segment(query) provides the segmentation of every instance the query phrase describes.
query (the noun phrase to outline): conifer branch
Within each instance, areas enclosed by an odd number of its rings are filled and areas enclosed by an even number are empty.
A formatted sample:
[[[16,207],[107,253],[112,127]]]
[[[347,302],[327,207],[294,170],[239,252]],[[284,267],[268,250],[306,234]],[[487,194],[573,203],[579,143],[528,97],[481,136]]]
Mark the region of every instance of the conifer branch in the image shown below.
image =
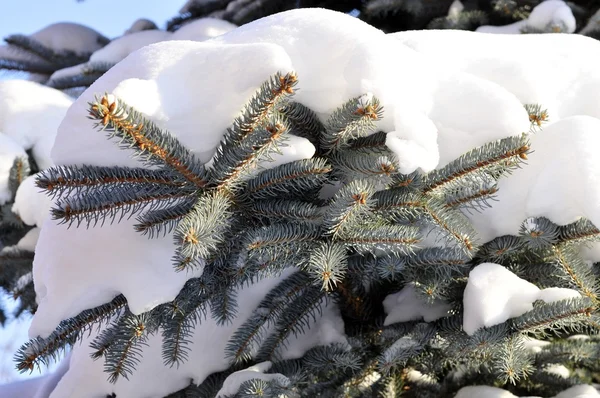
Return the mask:
[[[293,222],[313,222],[321,218],[322,215],[317,206],[311,203],[297,200],[278,200],[268,200],[256,201],[250,204],[248,208],[249,213],[268,220],[272,222],[284,221]]]
[[[13,164],[9,171],[9,177],[8,181],[10,190],[13,198],[15,197],[18,188],[23,181],[31,174],[31,170],[29,162],[27,157],[23,156],[14,159]]]
[[[140,185],[137,190],[121,188],[100,192],[96,195],[84,195],[68,197],[58,200],[55,207],[51,211],[53,218],[70,226],[75,222],[77,226],[85,222],[87,226],[99,224],[103,226],[107,219],[112,224],[118,217],[118,222],[125,217],[129,217],[143,210],[150,211],[169,207],[181,200],[183,200],[194,194],[176,187],[149,185]]]
[[[317,319],[317,313],[321,314],[321,306],[326,298],[325,292],[319,287],[311,286],[292,302],[282,314],[279,319],[272,335],[267,338],[256,355],[257,360],[261,361],[274,359],[277,355],[277,351],[286,341],[291,333],[295,336],[301,333],[305,333],[309,327],[311,318],[315,323]]]
[[[274,168],[262,171],[255,177],[247,181],[245,192],[246,196],[256,199],[281,198],[293,197],[305,192],[322,186],[332,169],[327,163],[325,159],[319,158],[311,158],[292,162],[281,165]]]
[[[190,212],[184,217],[181,220],[175,229],[174,238],[175,242],[178,247],[176,257],[193,261],[200,258],[205,259],[211,259],[217,252],[219,245],[224,242],[226,234],[229,229],[230,217],[232,216],[230,200],[220,192],[211,192],[200,197]]]
[[[562,329],[563,330],[567,327],[576,330],[584,325],[596,310],[592,300],[585,298],[581,298],[567,299],[554,302],[537,305],[534,309],[518,317],[508,320],[511,330],[518,332],[526,332],[540,336],[544,336],[551,332],[555,332]]]
[[[109,381],[114,384],[121,377],[128,379],[135,367],[140,362],[143,348],[149,335],[155,333],[159,325],[153,317],[156,311],[152,311],[139,315],[135,315],[131,313],[127,313],[121,316],[114,324],[114,332],[110,333],[111,342],[104,351],[105,366],[105,370],[109,375]]]
[[[468,183],[470,179],[476,180],[484,173],[496,179],[520,166],[523,161],[527,159],[527,155],[530,151],[529,143],[525,135],[509,137],[483,145],[468,152],[439,170],[431,171],[425,178],[423,193],[427,194],[441,191],[448,192],[460,184]]]
[[[305,106],[297,102],[290,101],[281,107],[280,111],[282,115],[284,122],[289,125],[290,132],[295,135],[306,138],[314,144],[318,145],[320,137],[325,128],[314,112]]]
[[[562,271],[563,275],[570,283],[574,287],[581,292],[581,294],[591,299],[596,303],[599,303],[598,292],[598,287],[595,283],[595,279],[591,274],[589,269],[583,262],[583,261],[571,248],[560,245],[556,245],[552,247],[552,251],[554,258],[553,264],[560,270]]]
[[[198,188],[204,188],[208,182],[205,168],[176,138],[169,133],[162,130],[154,123],[132,107],[107,94],[90,104],[90,118],[97,121],[96,125],[108,131],[110,137],[119,137],[121,147],[125,149],[132,148],[143,162],[153,166],[167,167],[178,173],[187,180]]]
[[[349,231],[344,233],[339,239],[339,241],[355,249],[358,253],[367,254],[381,249],[387,253],[396,255],[411,253],[420,240],[419,232],[417,228],[398,225],[383,225],[375,227]]]
[[[193,209],[197,201],[197,197],[190,196],[167,208],[146,212],[136,218],[138,224],[134,225],[134,229],[139,232],[152,238],[172,232],[183,218],[187,216]]]
[[[600,240],[600,230],[587,219],[582,218],[575,222],[559,227],[559,242],[564,245],[568,245],[592,242]]]
[[[110,302],[98,307],[84,311],[75,317],[62,321],[55,331],[46,338],[37,337],[24,344],[18,351],[15,357],[17,364],[17,369],[22,372],[33,369],[35,365],[48,364],[49,358],[55,358],[59,350],[63,349],[68,345],[74,344],[83,333],[94,325],[98,325],[111,318],[125,307],[127,303],[124,295],[119,295]]]
[[[246,322],[236,330],[229,340],[226,349],[227,356],[234,362],[243,362],[251,359],[255,354],[269,327],[273,325],[285,309],[311,285],[311,280],[306,272],[300,271],[294,273],[282,281],[265,296],[257,308]]]
[[[43,170],[36,179],[36,186],[44,190],[50,197],[77,195],[84,192],[89,195],[94,195],[111,190],[118,186],[124,186],[141,184],[145,185],[149,184],[186,189],[184,180],[179,179],[168,170],[149,170],[145,168],[134,168],[114,166],[97,166],[84,165],[80,166],[56,166]]]
[[[68,51],[64,50],[59,52],[52,50],[33,38],[25,35],[15,34],[4,38],[4,41],[10,45],[17,47],[28,53],[32,54],[54,65],[56,70],[80,64],[87,61],[91,55],[91,53],[86,53],[78,54],[72,51]],[[104,39],[104,43],[107,44],[109,40],[99,36],[99,40]]]
[[[368,96],[362,96],[351,99],[339,108],[335,110],[326,123],[324,133],[321,137],[321,147],[329,152],[348,146],[348,142],[353,139],[368,135],[368,133],[375,129],[375,122],[381,119],[383,115],[383,109],[379,101],[376,97]]]
[[[335,196],[325,213],[323,222],[326,232],[335,239],[342,238],[344,234],[357,227],[358,223],[368,217],[375,201],[371,198],[375,191],[374,187],[365,180],[355,180],[344,186]]]

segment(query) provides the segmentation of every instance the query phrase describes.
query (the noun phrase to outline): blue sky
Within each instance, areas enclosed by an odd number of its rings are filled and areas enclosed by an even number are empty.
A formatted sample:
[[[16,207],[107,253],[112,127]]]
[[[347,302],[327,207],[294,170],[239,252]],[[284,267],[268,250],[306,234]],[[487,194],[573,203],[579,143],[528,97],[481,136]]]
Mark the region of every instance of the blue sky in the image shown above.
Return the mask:
[[[159,27],[164,28],[166,21],[177,14],[185,0],[87,0],[80,2],[73,0],[3,0],[0,15],[0,38],[16,33],[30,34],[52,23],[59,22],[75,22],[83,24],[95,29],[109,38],[121,35],[137,18],[146,18],[154,21]]]

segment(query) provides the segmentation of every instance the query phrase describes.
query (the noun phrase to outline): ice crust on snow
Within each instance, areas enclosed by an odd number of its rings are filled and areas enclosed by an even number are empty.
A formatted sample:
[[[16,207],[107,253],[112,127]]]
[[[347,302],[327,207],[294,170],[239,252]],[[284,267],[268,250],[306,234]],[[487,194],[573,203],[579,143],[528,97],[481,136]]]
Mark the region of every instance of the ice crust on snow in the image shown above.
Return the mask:
[[[422,298],[417,295],[416,287],[412,284],[407,284],[403,289],[396,293],[387,296],[383,302],[384,309],[387,315],[384,322],[384,326],[399,322],[405,322],[413,320],[423,320],[426,322],[431,322],[448,315],[448,312],[452,306],[442,300],[436,300],[433,304],[428,303]]]
[[[533,301],[540,300],[548,303],[571,298],[582,297],[577,291],[565,288],[549,288],[540,290],[537,286],[519,277],[501,265],[492,263],[483,263],[474,268],[469,275],[463,298],[464,309],[463,320],[463,329],[467,334],[472,335],[482,327],[488,327],[502,323],[508,319],[519,316],[533,309]]]
[[[560,28],[562,32],[569,33],[573,33],[576,28],[576,21],[570,7],[562,0],[545,0],[533,8],[528,18],[508,25],[500,26],[493,26],[487,25],[481,26],[476,29],[477,32],[486,33],[515,34],[520,34],[524,29],[531,28],[542,31],[553,31],[553,28]]]
[[[268,361],[266,362],[262,362],[243,370],[235,372],[228,376],[225,380],[222,387],[215,396],[218,398],[225,398],[236,395],[242,383],[254,379],[259,379],[267,381],[276,380],[278,379],[284,381],[288,378],[280,374],[265,374],[264,372],[268,371],[273,363]]]
[[[275,72],[297,71],[299,78],[296,100],[313,109],[323,118],[350,98],[370,92],[381,100],[386,112],[377,128],[388,132],[388,144],[399,158],[401,172],[433,170],[477,145],[529,130],[529,120],[522,103],[538,102],[552,110],[553,124],[534,137],[528,168],[538,153],[539,166],[512,185],[513,174],[500,189],[511,193],[532,186],[526,197],[516,196],[507,215],[492,208],[472,217],[484,237],[516,232],[525,216],[538,216],[533,200],[548,192],[549,184],[544,182],[543,166],[557,158],[556,169],[567,167],[572,158],[549,155],[562,139],[562,147],[574,151],[595,142],[589,129],[598,127],[600,111],[593,87],[600,87],[600,73],[589,63],[599,57],[595,40],[563,35],[522,36],[528,43],[527,56],[502,58],[511,51],[524,55],[525,45],[517,44],[509,36],[487,35],[465,32],[408,32],[389,36],[352,17],[326,10],[305,9],[278,14],[240,27],[208,42],[168,41],[144,47],[120,62],[95,83],[71,106],[59,129],[51,157],[58,164],[80,164],[140,166],[128,151],[121,150],[93,127],[87,117],[87,104],[95,95],[110,91],[174,134],[204,162],[210,161],[226,128],[260,84]],[[40,303],[29,334],[47,336],[61,320],[106,302],[122,292],[127,298],[131,310],[137,314],[174,298],[186,280],[202,271],[186,275],[172,271],[170,259],[174,249],[171,237],[149,240],[132,230],[133,221],[87,229],[69,229],[46,220],[40,235],[34,267],[35,286]],[[175,369],[162,366],[159,336],[151,337],[138,370],[126,381],[110,387],[102,372],[102,362],[90,360],[86,342],[74,349],[70,369],[58,385],[53,397],[85,395],[82,385],[127,396],[162,396],[186,386],[191,378],[199,384],[208,374],[228,367],[222,351],[232,330],[241,324],[276,281],[268,280],[239,291],[240,317],[226,328],[218,327],[209,319],[198,328],[190,350],[205,354]],[[342,320],[334,307],[321,319],[323,334],[317,341],[310,341],[312,330],[321,330],[317,324],[299,340],[303,345],[344,341]],[[600,219],[594,210],[566,194],[558,198],[566,203],[546,203],[542,214],[553,220],[561,217],[566,205],[569,221],[577,215]],[[580,180],[566,179],[577,189],[594,194],[597,185],[589,184],[600,173],[591,160],[576,159]],[[310,143],[298,137],[288,152],[275,161],[282,162],[312,156]],[[436,47],[459,48],[451,59],[434,51]],[[532,47],[552,50],[530,57]],[[557,73],[556,63],[569,68],[570,74]],[[502,218],[510,219],[496,230],[493,223]],[[147,374],[159,375],[149,384]],[[535,60],[538,70],[529,67]],[[511,313],[515,308],[499,308]],[[80,258],[87,258],[83,268]]]

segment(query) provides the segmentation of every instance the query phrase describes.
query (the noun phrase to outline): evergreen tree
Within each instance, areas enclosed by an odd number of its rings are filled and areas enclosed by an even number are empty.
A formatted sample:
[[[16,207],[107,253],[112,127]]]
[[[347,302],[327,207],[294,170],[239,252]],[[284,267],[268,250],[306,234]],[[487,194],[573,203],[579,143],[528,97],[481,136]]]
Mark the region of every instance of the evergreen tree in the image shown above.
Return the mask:
[[[174,300],[137,316],[131,312],[123,295],[62,322],[48,338],[35,338],[21,348],[16,358],[19,369],[27,371],[54,358],[100,324],[101,331],[91,344],[112,382],[128,377],[144,359],[141,351],[150,335],[161,334],[164,365],[175,366],[198,354],[187,346],[195,328],[209,317],[224,325],[237,316],[236,290],[275,275],[281,279],[230,338],[225,354],[230,360],[230,367],[169,397],[214,397],[232,372],[268,361],[273,363],[264,376],[243,382],[234,397],[323,396],[451,397],[460,387],[476,383],[502,386],[517,393],[550,395],[576,384],[598,382],[599,361],[598,265],[588,266],[579,255],[579,245],[600,238],[600,231],[585,219],[562,227],[542,218],[524,220],[520,234],[482,242],[463,212],[485,209],[498,189],[497,182],[525,163],[530,152],[529,133],[494,141],[472,150],[439,169],[429,173],[400,174],[393,153],[385,146],[386,135],[374,126],[386,114],[377,98],[369,95],[348,99],[322,124],[313,111],[292,100],[298,77],[292,73],[272,75],[259,89],[227,130],[209,169],[174,136],[113,95],[105,94],[89,105],[90,119],[124,150],[132,151],[145,167],[58,166],[42,172],[36,184],[56,199],[53,218],[74,227],[95,227],[135,215],[137,231],[150,239],[171,233],[176,246],[172,265],[176,271],[204,268],[200,276],[189,279]],[[581,297],[549,302],[535,302],[531,311],[470,334],[465,333],[463,295],[471,269],[484,262],[498,263],[539,287],[562,287],[577,290]],[[314,347],[298,359],[282,359],[290,338],[310,332],[310,327],[330,301],[339,305],[349,343]],[[421,301],[447,303],[447,312],[428,322],[417,320],[386,323],[385,298],[410,287]],[[264,169],[260,168],[292,135],[307,137],[317,149],[315,157]],[[540,128],[549,115],[539,106],[527,105],[533,130]],[[536,353],[522,349],[526,338],[542,338],[549,343]],[[545,370],[553,364],[561,364],[574,371],[567,380]],[[592,336],[584,340],[567,338],[582,333]]]

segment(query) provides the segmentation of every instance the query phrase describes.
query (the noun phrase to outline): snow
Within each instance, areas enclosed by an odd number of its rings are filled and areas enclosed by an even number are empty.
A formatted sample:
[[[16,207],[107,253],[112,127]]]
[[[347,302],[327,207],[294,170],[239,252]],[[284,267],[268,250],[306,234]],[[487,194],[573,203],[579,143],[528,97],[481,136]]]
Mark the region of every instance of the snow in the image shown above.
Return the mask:
[[[121,379],[114,385],[109,382],[103,372],[103,360],[95,361],[90,357],[89,342],[95,337],[96,332],[83,340],[81,344],[74,347],[70,362],[70,369],[60,382],[50,398],[89,396],[91,392],[101,397],[114,392],[117,396],[132,397],[162,397],[187,386],[191,382],[200,383],[211,373],[224,370],[230,365],[230,361],[224,357],[225,348],[233,330],[237,329],[251,314],[265,294],[280,281],[276,278],[269,278],[260,281],[248,287],[238,291],[238,301],[240,308],[238,315],[231,323],[225,326],[218,326],[210,316],[197,326],[188,346],[191,352],[201,355],[190,355],[189,360],[173,367],[164,366],[161,350],[161,334],[151,335],[142,351],[143,357],[133,374],[129,376],[129,380]],[[334,329],[340,327],[343,334],[343,323],[336,308],[331,304],[323,309],[325,315],[316,322],[310,321],[310,328],[305,335],[301,335],[296,339],[292,335],[288,342],[289,348],[299,356],[304,355],[304,350],[314,347],[301,341],[305,338],[312,339],[314,334],[324,336],[317,341],[313,340],[314,345],[326,344],[325,339],[329,338],[332,342],[346,341],[343,335],[335,335]],[[286,270],[282,276],[288,276],[292,270]],[[334,320],[329,317],[339,317]]]
[[[463,320],[463,329],[467,334],[472,335],[482,327],[488,327],[502,323],[511,318],[519,316],[533,309],[533,301],[541,300],[547,303],[575,297],[581,297],[579,293],[571,289],[561,288],[549,288],[541,290],[533,284],[517,276],[503,266],[492,263],[483,263],[474,268],[469,275],[463,298],[464,309]]]
[[[306,9],[282,13],[253,22],[206,42],[167,41],[146,46],[129,55],[94,83],[69,109],[58,131],[51,158],[57,165],[76,164],[140,166],[128,151],[121,150],[87,119],[87,109],[95,94],[112,93],[144,113],[159,126],[173,133],[204,162],[211,160],[224,131],[262,82],[275,72],[297,71],[299,82],[296,100],[316,111],[323,120],[347,99],[370,92],[381,100],[386,113],[376,128],[389,132],[388,145],[397,154],[402,172],[428,171],[441,166],[476,145],[528,131],[530,122],[522,103],[540,102],[549,109],[553,123],[533,137],[529,164],[502,182],[500,193],[506,201],[471,218],[485,238],[517,232],[521,222],[529,216],[546,216],[556,222],[565,222],[579,216],[600,220],[595,200],[600,196],[600,184],[595,183],[600,169],[589,157],[597,146],[600,111],[596,95],[600,82],[600,72],[596,70],[599,44],[590,39],[564,35],[534,35],[521,37],[525,45],[510,37],[463,32],[407,32],[389,36],[350,16],[326,10]],[[103,227],[71,229],[46,219],[40,234],[33,271],[39,306],[29,334],[47,336],[61,320],[125,294],[131,310],[137,314],[173,299],[187,279],[202,272],[202,267],[189,274],[173,272],[170,261],[174,248],[171,236],[150,240],[133,231],[131,220]],[[239,292],[240,316],[226,327],[218,327],[210,318],[197,328],[190,349],[201,354],[175,369],[162,366],[159,336],[151,336],[142,361],[128,382],[120,381],[113,387],[106,381],[101,361],[91,361],[85,341],[73,351],[70,368],[55,390],[54,397],[87,395],[91,389],[129,397],[165,395],[229,366],[222,353],[232,331],[243,322],[277,280],[264,280]],[[552,290],[545,293],[496,264],[483,264],[472,270],[465,296],[465,330],[475,330],[526,312],[536,299],[556,300],[573,293]],[[300,355],[312,345],[344,341],[343,324],[336,307],[324,308],[325,316],[298,342],[290,341],[288,355]],[[291,138],[277,162],[311,157],[315,151],[306,140]],[[419,307],[418,317],[443,316]],[[587,197],[593,203],[580,203],[577,197]],[[532,57],[531,48],[542,49]]]
[[[523,340],[523,344],[524,348],[535,354],[540,353],[543,349],[545,347],[551,344],[549,341],[545,341],[537,339],[528,336],[524,336],[522,342]]]
[[[154,22],[150,20],[143,18],[141,18],[137,20],[131,25],[131,27],[124,32],[125,35],[138,32],[140,31],[158,29],[158,28]]]
[[[17,244],[17,248],[24,250],[31,251],[31,252],[35,251],[35,246],[39,238],[40,228],[36,226],[29,231],[21,238]]]
[[[150,44],[162,41],[167,40],[172,36],[173,33],[159,30],[145,30],[125,35],[112,41],[104,47],[93,53],[90,58],[89,62],[99,62],[116,63],[128,56],[132,52]]]
[[[440,299],[431,304],[426,302],[423,298],[418,296],[415,285],[411,283],[406,285],[403,289],[396,293],[387,296],[383,302],[384,309],[387,315],[384,322],[384,326],[399,322],[405,322],[413,320],[423,320],[426,322],[431,322],[447,315],[452,306]]]
[[[28,177],[22,182],[17,191],[12,211],[20,217],[26,225],[34,225],[41,227],[48,216],[52,205],[52,199],[47,195],[42,192],[39,188],[35,186],[35,179],[39,175],[35,174]]]
[[[499,388],[486,386],[468,386],[460,389],[454,398],[519,398],[508,391]],[[599,397],[600,395],[596,389],[591,386],[585,385],[572,386],[552,398],[590,398]],[[523,398],[540,398],[538,397],[520,397]]]
[[[558,376],[565,379],[569,378],[571,373],[570,370],[563,365],[561,364],[550,364],[543,369],[544,372]]]
[[[508,391],[495,387],[485,386],[468,386],[460,389],[454,398],[519,398]]]
[[[201,18],[186,24],[172,34],[172,40],[186,40],[201,41],[216,37],[226,33],[236,28],[237,26],[227,21],[214,18]]]
[[[446,31],[420,31],[395,33],[393,37],[422,54],[432,63],[442,63],[447,71],[465,72],[500,85],[517,97],[522,104],[538,103],[549,110],[550,120],[541,133],[530,135],[532,152],[523,168],[517,170],[509,177],[500,180],[497,198],[492,208],[479,213],[467,214],[478,231],[482,242],[507,234],[517,235],[522,221],[531,216],[544,216],[559,224],[570,223],[583,216],[600,226],[600,193],[598,159],[591,148],[597,146],[599,137],[593,132],[599,128],[600,108],[596,94],[600,83],[600,72],[594,66],[600,62],[600,44],[595,40],[578,35],[563,34],[510,36],[481,34],[470,32]],[[471,135],[439,131],[440,167],[470,148],[496,138],[481,129],[482,133],[475,141]],[[513,134],[529,130],[521,125]],[[531,49],[535,46],[537,56],[531,57]],[[468,120],[470,116],[464,114],[463,118]]]
[[[337,343],[347,345],[348,343],[344,334],[344,324],[338,307],[334,303],[330,302],[322,306],[322,314],[317,319],[316,323],[311,321],[311,328],[304,334],[297,337],[291,336],[286,344],[286,348],[281,354],[281,359],[294,359],[302,357],[311,347],[329,345]]]
[[[267,381],[276,380],[278,379],[284,381],[288,379],[285,376],[280,374],[265,374],[264,372],[269,370],[272,364],[272,363],[268,361],[266,362],[262,362],[243,370],[235,372],[228,376],[225,380],[222,387],[215,396],[218,398],[223,398],[236,395],[242,383],[254,379],[259,379]]]
[[[57,90],[34,82],[22,80],[6,80],[0,82],[0,132],[11,138],[24,149],[29,149],[33,147],[44,138],[52,140],[56,134],[56,130],[73,100],[67,95]],[[40,162],[41,167],[50,166],[49,153],[44,151],[48,149],[46,144],[43,150],[38,149],[34,155],[35,160]]]
[[[86,26],[74,23],[63,22],[52,24],[30,35],[29,37],[38,41],[46,47],[56,51],[72,51],[79,54],[86,53],[91,53],[99,49],[103,46],[103,36],[94,30]]]
[[[559,32],[572,33],[576,30],[576,21],[570,8],[563,0],[545,0],[536,6],[531,12],[528,18],[505,26],[492,26],[488,25],[482,26],[476,29],[477,32],[486,33],[515,34],[522,33],[523,29],[532,28],[544,31],[555,31],[557,28]]]
[[[570,388],[558,394],[553,398],[589,398],[600,397],[600,393],[593,387],[589,385],[578,385]]]

